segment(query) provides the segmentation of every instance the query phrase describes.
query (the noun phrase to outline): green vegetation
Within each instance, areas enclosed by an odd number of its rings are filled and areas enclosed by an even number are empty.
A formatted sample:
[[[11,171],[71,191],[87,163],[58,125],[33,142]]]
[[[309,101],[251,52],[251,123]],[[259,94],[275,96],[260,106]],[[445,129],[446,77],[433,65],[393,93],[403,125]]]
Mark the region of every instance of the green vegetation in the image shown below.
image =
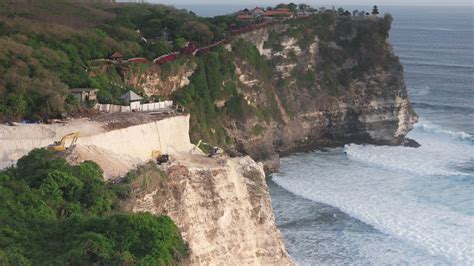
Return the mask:
[[[238,21],[232,16],[221,16],[206,19],[197,17],[194,13],[160,5],[120,3],[106,3],[102,1],[42,0],[34,1],[0,0],[0,96],[0,122],[25,118],[34,119],[51,118],[80,111],[82,107],[67,91],[72,87],[91,87],[99,89],[98,96],[99,102],[121,104],[120,95],[127,90],[138,90],[123,83],[131,78],[130,73],[137,75],[155,71],[155,66],[137,63],[125,64],[115,64],[101,60],[116,51],[126,57],[144,57],[149,59],[185,47],[188,41],[194,41],[202,46],[224,37],[229,28],[242,26],[250,22]],[[238,126],[252,116],[256,116],[261,124],[280,119],[280,111],[282,107],[291,118],[301,109],[296,98],[301,93],[291,91],[296,87],[307,91],[312,96],[337,95],[346,91],[350,84],[378,66],[390,67],[392,58],[384,49],[392,21],[391,15],[380,18],[365,18],[355,11],[356,17],[349,17],[343,9],[336,11],[323,9],[309,16],[286,21],[288,26],[286,32],[272,32],[264,46],[276,52],[283,50],[282,41],[288,37],[296,38],[304,56],[317,37],[318,41],[317,61],[313,70],[301,63],[304,58],[290,51],[287,58],[276,56],[271,62],[261,55],[255,45],[243,39],[233,40],[232,52],[220,47],[197,57],[184,56],[160,66],[158,71],[163,79],[180,71],[187,65],[196,70],[190,78],[190,84],[172,94],[174,101],[184,106],[191,114],[191,138],[195,141],[203,138],[210,143],[224,146],[234,142],[225,132],[223,125],[230,119]],[[235,74],[235,62],[242,63],[260,82],[261,88],[248,102],[237,89],[239,81]],[[290,77],[275,78],[273,64],[281,63],[280,59],[298,63]],[[316,11],[307,5],[279,4],[294,11]],[[243,90],[251,90],[246,86],[238,86]]]
[[[0,172],[0,265],[127,265],[133,264],[164,265],[174,264],[186,255],[186,248],[174,223],[166,216],[157,217],[150,214],[135,214],[121,213],[115,203],[119,197],[127,197],[127,185],[109,185],[103,182],[102,171],[95,163],[88,161],[73,167],[53,152],[44,150],[34,150],[19,160],[17,166]]]
[[[273,32],[270,32],[268,40],[265,42],[263,48],[266,49],[272,49],[272,51],[279,52],[281,52],[283,49],[284,48],[282,44],[283,40],[282,38],[282,34],[277,33],[276,31],[271,31]]]
[[[233,46],[233,50],[231,53],[222,47],[216,48],[215,50],[196,58],[197,67],[195,72],[190,78],[190,84],[182,89],[174,93],[173,97],[176,102],[187,107],[191,114],[191,137],[193,141],[204,139],[208,142],[223,147],[227,145],[233,144],[233,140],[225,135],[224,125],[226,119],[230,118],[244,123],[249,116],[258,115],[267,122],[279,113],[276,101],[272,92],[267,89],[262,88],[262,92],[268,97],[269,107],[264,107],[256,108],[247,104],[242,95],[237,92],[237,84],[238,80],[235,74],[235,61],[240,60],[245,62],[253,69],[260,79],[272,84],[272,75],[273,71],[268,60],[264,56],[260,55],[256,47],[249,42],[239,39]],[[224,106],[218,108],[215,104],[220,101],[225,102]]]
[[[233,46],[234,52],[237,57],[249,63],[256,70],[257,70],[259,75],[266,80],[271,79],[273,71],[268,61],[265,56],[261,55],[255,45],[249,42],[239,38]]]
[[[309,17],[292,20],[288,22],[290,27],[285,34],[290,37],[296,38],[301,49],[307,49],[310,44],[314,42],[316,35],[320,41],[329,41],[333,40],[334,33],[331,29],[334,24],[335,24],[336,20],[335,14],[331,12],[322,12],[312,15]]]
[[[216,50],[196,58],[197,67],[190,79],[190,84],[178,91],[174,93],[173,97],[176,102],[186,107],[191,113],[191,134],[194,141],[203,138],[212,143],[219,144],[226,144],[226,137],[222,125],[221,120],[226,113],[230,113],[239,117],[243,117],[243,108],[242,101],[236,90],[236,83],[234,59],[234,55],[226,50],[222,46],[215,49]],[[223,108],[217,108],[215,103],[220,100],[226,100],[230,99]]]
[[[69,93],[67,88],[80,87],[93,87],[99,89],[99,101],[107,103],[117,103],[118,96],[130,88],[123,85],[123,67],[109,67],[107,72],[101,73],[102,65],[93,60],[106,58],[115,51],[121,53],[125,58],[142,56],[150,59],[181,47],[188,41],[193,40],[204,46],[224,36],[225,29],[215,25],[208,20],[196,16],[191,12],[161,5],[139,4],[114,4],[101,1],[48,0],[28,1],[20,1],[0,0],[0,77],[0,122],[25,118],[36,119],[59,117],[61,113],[72,113],[79,110],[79,105]],[[224,28],[229,25],[220,23]]]
[[[252,133],[255,137],[256,136],[262,135],[265,130],[265,128],[258,124],[256,124],[252,129]]]
[[[335,96],[347,89],[353,80],[360,78],[378,66],[390,66],[393,59],[386,51],[385,43],[390,29],[393,18],[387,13],[384,18],[365,18],[355,11],[356,17],[342,15],[345,11],[341,8],[338,15],[329,9],[305,18],[292,20],[287,23],[291,26],[286,32],[280,34],[279,38],[286,36],[296,38],[301,49],[307,49],[317,36],[319,42],[318,59],[315,73],[297,68],[293,71],[292,75],[297,82],[298,87],[308,88],[317,81],[316,76],[320,79],[319,85],[331,95]],[[348,68],[344,65],[348,62],[352,62],[352,68]]]

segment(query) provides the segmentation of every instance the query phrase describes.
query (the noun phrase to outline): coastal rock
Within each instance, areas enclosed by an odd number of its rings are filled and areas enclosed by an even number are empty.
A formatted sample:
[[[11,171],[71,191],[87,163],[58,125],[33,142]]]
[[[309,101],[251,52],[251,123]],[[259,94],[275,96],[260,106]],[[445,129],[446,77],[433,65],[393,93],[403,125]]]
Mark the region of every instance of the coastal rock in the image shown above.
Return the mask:
[[[404,138],[403,141],[403,146],[408,147],[414,148],[418,148],[422,145],[415,140],[408,138]]]
[[[142,90],[147,96],[158,95],[168,97],[175,91],[188,85],[190,82],[189,78],[195,72],[196,65],[189,61],[187,61],[181,65],[167,68],[160,68],[155,65],[139,64],[128,64],[124,67],[122,75],[124,78],[123,82],[128,85]]]
[[[165,176],[163,181],[150,180],[151,176],[147,182],[151,184],[145,187],[136,187],[130,201],[126,203],[127,209],[136,212],[149,212],[155,214],[165,214],[171,217],[179,228],[184,239],[188,242],[190,250],[190,264],[197,265],[290,265],[294,264],[285,250],[280,232],[276,227],[269,194],[262,165],[258,164],[249,157],[226,158],[228,157],[208,158],[202,154],[178,158],[169,166],[164,167]]]
[[[271,118],[262,119],[261,115],[247,116],[245,122],[229,120],[225,126],[228,134],[236,140],[235,149],[259,161],[265,162],[267,171],[271,172],[277,169],[272,158],[294,152],[314,149],[320,147],[337,146],[349,143],[362,143],[382,145],[400,145],[405,143],[404,138],[418,120],[409,101],[403,77],[403,69],[387,40],[388,35],[376,30],[390,25],[390,18],[351,20],[341,18],[336,21],[336,26],[328,29],[328,36],[306,36],[311,42],[305,46],[299,47],[299,42],[292,37],[299,28],[279,25],[236,37],[253,43],[264,57],[270,61],[275,73],[273,79],[265,79],[246,60],[236,60],[238,75],[244,81],[254,82],[242,82],[239,89],[252,109],[271,114]],[[255,125],[264,130],[261,134],[255,134]],[[273,38],[273,46],[268,42]]]

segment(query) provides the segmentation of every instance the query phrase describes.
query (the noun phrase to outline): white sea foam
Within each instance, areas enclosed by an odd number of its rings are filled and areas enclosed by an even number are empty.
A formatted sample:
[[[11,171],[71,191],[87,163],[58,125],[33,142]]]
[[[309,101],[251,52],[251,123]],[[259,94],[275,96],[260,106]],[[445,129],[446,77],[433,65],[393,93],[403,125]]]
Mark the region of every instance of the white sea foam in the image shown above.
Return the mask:
[[[345,151],[351,160],[385,169],[407,172],[418,175],[446,176],[461,175],[471,175],[456,169],[457,165],[466,163],[474,160],[474,145],[471,144],[472,136],[466,133],[447,130],[441,128],[428,122],[423,122],[412,131],[409,136],[418,141],[422,146],[418,148],[408,148],[399,146],[395,147],[364,145],[346,145]]]
[[[411,136],[423,145],[418,149],[403,147],[349,145],[344,148],[345,154],[339,149],[328,153],[316,153],[300,155],[283,159],[281,173],[274,176],[273,181],[293,193],[309,199],[334,206],[383,232],[390,234],[416,247],[424,249],[437,256],[443,256],[457,264],[474,265],[474,217],[473,174],[457,170],[456,166],[462,162],[466,163],[474,161],[474,145],[469,141],[470,135],[465,133],[448,131],[427,122],[415,128]],[[460,180],[457,176],[464,176]]]
[[[420,120],[420,121],[415,127],[415,129],[419,129],[414,131],[415,133],[420,130],[425,132],[426,133],[432,133],[436,134],[436,135],[432,137],[437,137],[444,136],[449,138],[453,138],[455,140],[461,140],[465,141],[466,140],[471,141],[473,140],[473,136],[465,132],[459,131],[454,131],[445,129],[428,121],[424,120]]]

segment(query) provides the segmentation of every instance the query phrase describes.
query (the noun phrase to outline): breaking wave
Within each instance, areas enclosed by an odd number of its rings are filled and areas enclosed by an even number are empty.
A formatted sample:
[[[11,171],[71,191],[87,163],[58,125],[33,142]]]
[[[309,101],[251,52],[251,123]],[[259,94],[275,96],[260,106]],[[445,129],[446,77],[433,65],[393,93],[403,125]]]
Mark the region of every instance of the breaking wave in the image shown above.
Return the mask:
[[[423,145],[419,148],[361,145],[348,145],[341,149],[335,149],[328,153],[318,152],[304,154],[282,159],[282,172],[274,176],[273,180],[288,191],[305,198],[331,205],[387,234],[394,236],[417,248],[422,248],[434,256],[442,256],[455,263],[474,264],[474,241],[472,237],[474,230],[474,198],[472,194],[474,187],[474,174],[470,168],[462,167],[474,162],[474,147],[471,134],[447,130],[423,120],[409,135]]]

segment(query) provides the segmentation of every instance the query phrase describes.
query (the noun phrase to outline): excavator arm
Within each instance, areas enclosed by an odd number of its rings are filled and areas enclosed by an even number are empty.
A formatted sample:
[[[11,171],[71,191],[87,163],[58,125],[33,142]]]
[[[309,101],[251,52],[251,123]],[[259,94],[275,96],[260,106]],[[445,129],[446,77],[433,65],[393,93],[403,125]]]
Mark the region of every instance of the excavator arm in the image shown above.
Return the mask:
[[[204,142],[201,140],[200,139],[193,149],[194,152],[196,149],[200,149],[201,144],[202,145],[205,145],[207,148],[208,153],[208,157],[212,157],[216,155],[221,154],[223,153],[222,149],[218,148],[220,147],[212,146],[211,144]]]
[[[57,141],[52,144],[48,146],[48,150],[63,151],[64,151],[69,148],[74,146],[76,143],[79,137],[79,133],[77,132],[73,133],[71,133],[66,135],[62,137],[60,141]],[[68,140],[71,139],[71,143],[67,148],[66,145],[66,141]]]

